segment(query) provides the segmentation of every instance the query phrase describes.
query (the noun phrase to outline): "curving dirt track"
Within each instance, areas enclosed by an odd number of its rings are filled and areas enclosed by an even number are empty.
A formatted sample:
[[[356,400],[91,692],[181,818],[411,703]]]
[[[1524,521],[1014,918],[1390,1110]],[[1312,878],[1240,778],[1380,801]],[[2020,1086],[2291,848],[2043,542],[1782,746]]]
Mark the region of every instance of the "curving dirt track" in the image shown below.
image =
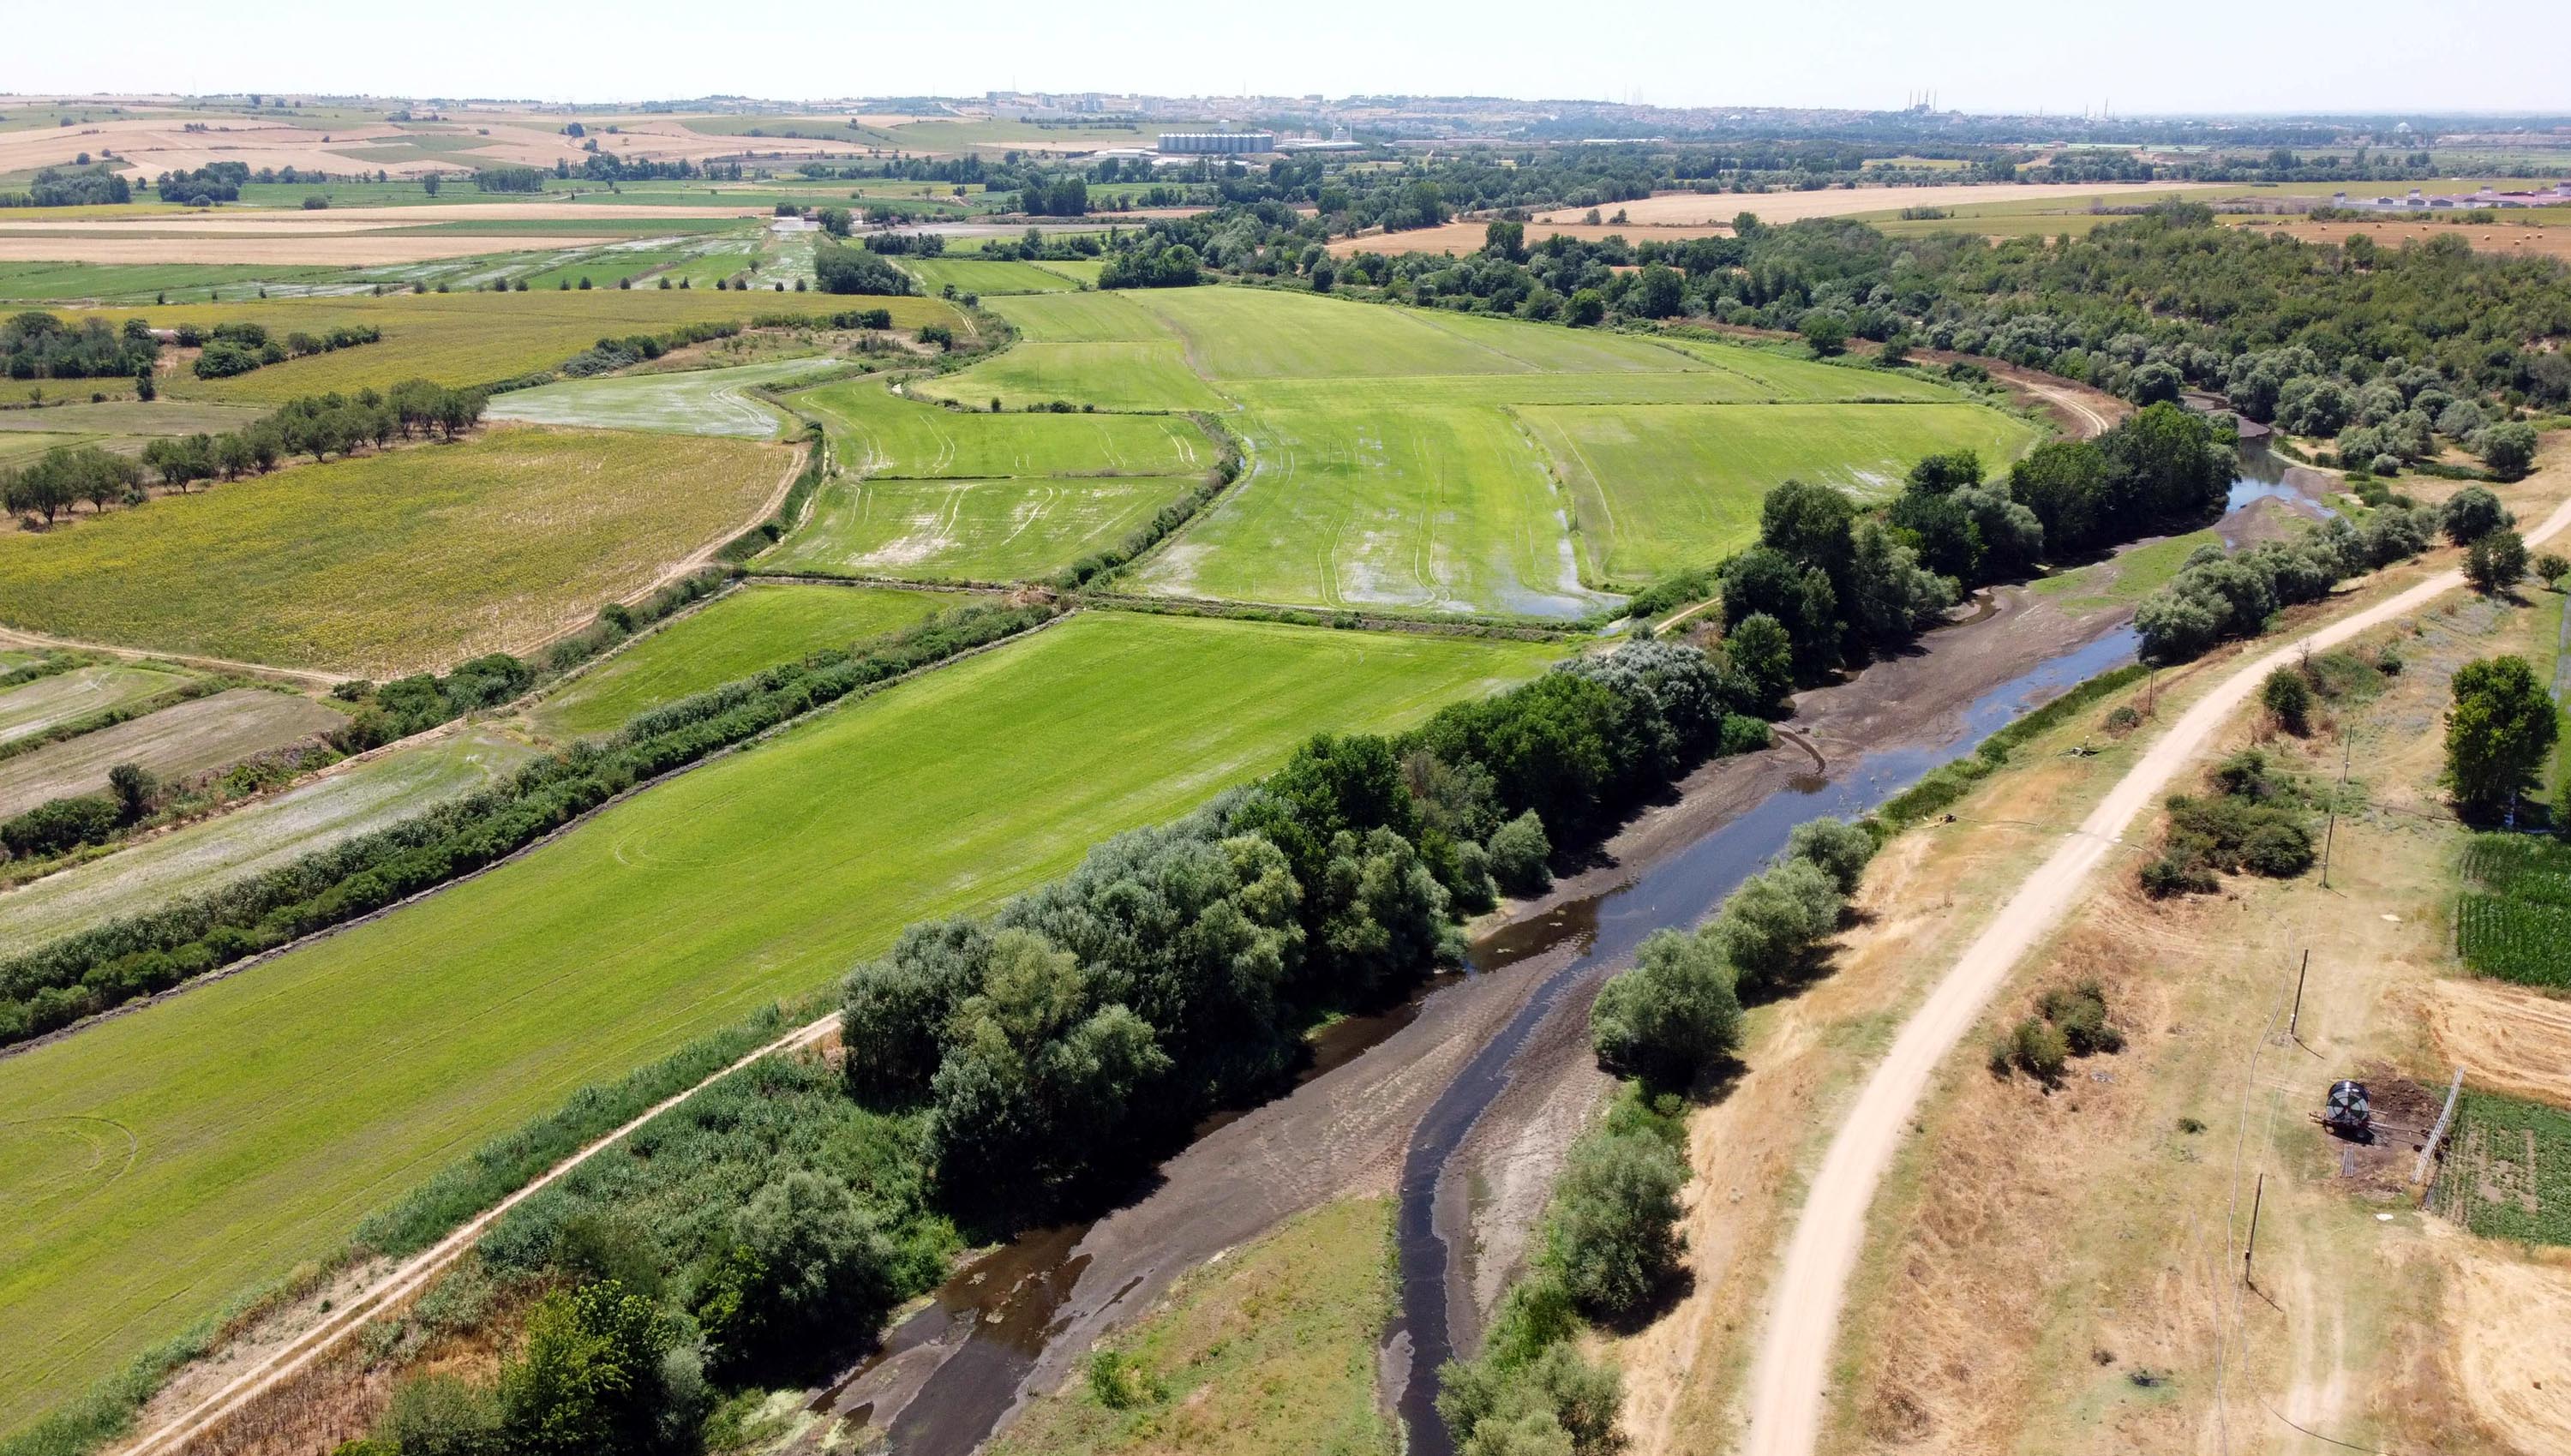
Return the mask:
[[[1848,1280],[1860,1253],[1868,1210],[1930,1077],[2020,961],[2078,900],[2094,870],[2137,818],[2208,743],[2271,671],[2415,611],[2462,585],[2461,573],[2449,571],[2299,638],[2239,668],[2192,707],[2153,744],[2064,843],[2025,880],[1985,931],[1967,947],[1898,1034],[1848,1110],[1813,1179],[1790,1243],[1751,1375],[1746,1456],[1809,1456],[1817,1447],[1826,1384]],[[2571,527],[2571,501],[2566,501],[2526,538],[2533,544]]]

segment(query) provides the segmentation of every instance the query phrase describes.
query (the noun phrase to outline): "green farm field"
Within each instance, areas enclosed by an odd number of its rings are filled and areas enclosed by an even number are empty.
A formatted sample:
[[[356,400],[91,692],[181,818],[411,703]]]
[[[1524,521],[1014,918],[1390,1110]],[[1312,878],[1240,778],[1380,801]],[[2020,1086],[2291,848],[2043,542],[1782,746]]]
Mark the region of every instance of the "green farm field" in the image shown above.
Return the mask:
[[[916,279],[924,292],[935,293],[950,285],[959,293],[990,295],[1071,291],[1077,280],[1038,263],[967,258],[903,257],[896,264]]]
[[[171,382],[169,392],[190,397],[274,403],[299,395],[388,385],[419,376],[450,385],[485,383],[551,367],[605,336],[658,331],[689,321],[743,321],[764,312],[825,312],[853,306],[850,299],[834,295],[644,288],[622,290],[612,287],[583,290],[536,289],[523,293],[466,292],[260,300],[100,311],[112,324],[139,315],[156,325],[256,321],[276,330],[318,331],[342,324],[373,324],[382,330],[381,342],[283,362],[223,380],[201,381],[182,374]],[[940,322],[970,332],[960,313],[941,300],[911,297],[864,300],[889,309],[898,328]]]
[[[804,526],[758,562],[761,569],[791,573],[1004,584],[1048,578],[1090,555],[1118,546],[1162,508],[1199,487],[1199,477],[1119,476],[1030,476],[990,479],[837,479],[823,487]]]
[[[793,457],[783,446],[708,437],[504,427],[467,440],[300,466],[92,518],[53,532],[0,534],[0,576],[11,584],[0,604],[0,624],[75,639],[385,678],[492,651],[519,649],[589,617],[601,603],[641,591],[681,559],[745,527],[771,496]]]
[[[1100,837],[1178,814],[1223,786],[1267,770],[1312,730],[1394,728],[1540,672],[1555,650],[1542,645],[1321,631],[1202,619],[1090,614],[857,702],[624,801],[547,845],[447,891],[232,977],[0,1062],[0,1105],[12,1110],[0,1182],[0,1429],[12,1427],[217,1309],[234,1292],[329,1252],[358,1220],[491,1136],[782,994],[820,986],[913,920],[982,908],[1067,869]]]
[[[639,713],[749,677],[765,669],[826,649],[843,648],[902,629],[968,599],[947,594],[860,587],[753,584],[727,595],[636,642],[544,698],[529,716],[549,735],[578,736],[615,730]]]
[[[1028,340],[959,371],[914,386],[918,395],[982,407],[995,398],[1008,410],[1065,401],[1094,405],[1100,409],[1214,411],[1228,407],[1225,399],[1191,368],[1178,343],[1100,342],[1048,343]]]
[[[1830,364],[1707,337],[1603,333],[1248,287],[1003,296],[987,304],[1021,331],[1022,343],[916,390],[970,404],[1068,399],[1114,410],[1207,397],[1249,443],[1249,478],[1131,574],[1146,591],[1302,605],[1579,617],[1606,604],[1599,583],[1636,584],[1673,567],[1710,562],[1742,543],[1763,491],[1791,475],[1868,488],[1899,476],[1922,454],[1968,444],[2000,463],[2033,442],[2033,428],[1919,374]],[[1575,519],[1592,556],[1584,562],[1572,543]]]
[[[38,946],[121,915],[144,912],[182,896],[195,895],[380,827],[485,785],[534,754],[534,749],[494,728],[474,727],[338,769],[314,781],[0,893],[0,940],[15,946]]]
[[[345,276],[344,269],[255,264],[108,264],[38,261],[0,262],[0,302],[61,302],[153,303],[160,294],[258,283],[313,285]]]
[[[1991,468],[2001,467],[2036,442],[2036,430],[2017,418],[1977,404],[1553,406],[1522,408],[1518,415],[1547,450],[1572,495],[1588,568],[1595,579],[1638,586],[1676,570],[1707,566],[1756,539],[1763,493],[1789,477],[1837,486],[1865,501],[1893,494],[1909,466],[1925,454],[1970,447]]]
[[[1208,468],[1215,462],[1211,444],[1193,422],[1181,416],[1102,413],[990,413],[949,409],[893,395],[881,379],[859,378],[825,385],[793,395],[793,403],[818,415],[842,442],[837,455],[843,468],[869,475],[976,478],[993,476],[1114,473],[1173,474]]]
[[[832,357],[807,357],[729,367],[568,380],[493,397],[488,412],[490,418],[530,423],[710,435],[770,441],[783,433],[787,422],[775,408],[750,395],[754,388],[787,388],[816,375],[847,366]]]

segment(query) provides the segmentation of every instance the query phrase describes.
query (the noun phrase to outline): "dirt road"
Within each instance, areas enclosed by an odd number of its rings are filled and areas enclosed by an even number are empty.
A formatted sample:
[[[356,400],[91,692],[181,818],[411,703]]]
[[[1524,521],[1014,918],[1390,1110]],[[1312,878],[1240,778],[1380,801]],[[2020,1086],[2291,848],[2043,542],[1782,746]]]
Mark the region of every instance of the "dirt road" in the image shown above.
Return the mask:
[[[2059,923],[2082,893],[2093,870],[2273,670],[2293,663],[2305,650],[2324,650],[2384,623],[2415,613],[2463,583],[2459,573],[2446,572],[2247,663],[2191,707],[2052,855],[2026,879],[1984,932],[1968,946],[1901,1030],[1845,1115],[1812,1182],[1787,1252],[1770,1315],[1755,1358],[1748,1413],[1747,1456],[1808,1456],[1817,1446],[1827,1376],[1848,1280],[1860,1251],[1868,1211],[1929,1079],[2027,952]],[[2526,538],[2532,545],[2571,527],[2571,502],[2565,502]]]

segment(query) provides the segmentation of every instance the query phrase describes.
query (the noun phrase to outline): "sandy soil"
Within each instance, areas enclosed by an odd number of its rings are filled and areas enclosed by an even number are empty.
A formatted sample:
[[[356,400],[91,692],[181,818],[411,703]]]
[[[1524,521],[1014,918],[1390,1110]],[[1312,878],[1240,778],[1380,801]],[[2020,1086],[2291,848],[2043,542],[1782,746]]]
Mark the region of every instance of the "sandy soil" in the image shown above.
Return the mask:
[[[2049,200],[2076,207],[2094,199],[2127,203],[2179,193],[2221,191],[2207,186],[2191,189],[2164,184],[2137,183],[2067,186],[2020,184],[1877,186],[1771,194],[1662,194],[1643,200],[1601,206],[1602,218],[1624,210],[1632,227],[1647,229],[1670,225],[1729,224],[1738,213],[1751,212],[1770,225],[1780,225],[1807,219],[1850,216],[1920,207],[1944,207]],[[1580,223],[1588,209],[1561,209],[1536,215],[1536,221],[1552,224]]]
[[[2263,227],[2308,243],[2338,244],[2359,235],[2384,247],[2397,247],[2405,243],[2421,243],[2443,237],[2461,238],[2475,250],[2524,256],[2540,255],[2571,260],[2571,227],[2531,225],[2465,225],[2414,222],[2309,223],[2276,224],[2263,220],[2247,226]]]
[[[376,265],[525,250],[547,250],[617,242],[612,237],[401,235],[355,234],[236,237],[0,236],[0,260],[170,264]]]

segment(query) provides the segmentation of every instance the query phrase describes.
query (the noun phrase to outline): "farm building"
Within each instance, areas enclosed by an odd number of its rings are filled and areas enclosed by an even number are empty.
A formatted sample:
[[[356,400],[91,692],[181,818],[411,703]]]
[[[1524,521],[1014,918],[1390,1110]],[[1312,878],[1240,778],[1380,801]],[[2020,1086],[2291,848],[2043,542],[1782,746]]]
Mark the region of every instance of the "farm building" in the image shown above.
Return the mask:
[[[1165,155],[1249,155],[1275,152],[1277,145],[1275,133],[1264,132],[1245,132],[1162,133],[1158,139],[1158,150]]]

